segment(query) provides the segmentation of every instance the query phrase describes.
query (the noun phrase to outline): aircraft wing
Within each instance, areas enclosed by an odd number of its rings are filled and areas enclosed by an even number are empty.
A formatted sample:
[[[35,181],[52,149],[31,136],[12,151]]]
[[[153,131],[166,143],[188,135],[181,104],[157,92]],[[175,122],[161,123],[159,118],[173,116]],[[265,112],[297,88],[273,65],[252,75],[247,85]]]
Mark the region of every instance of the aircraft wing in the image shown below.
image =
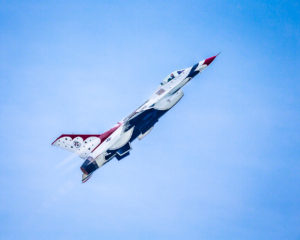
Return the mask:
[[[84,159],[98,146],[100,145],[101,141],[100,135],[90,135],[70,134],[63,134],[57,138],[52,144],[53,145],[69,151],[75,153]]]

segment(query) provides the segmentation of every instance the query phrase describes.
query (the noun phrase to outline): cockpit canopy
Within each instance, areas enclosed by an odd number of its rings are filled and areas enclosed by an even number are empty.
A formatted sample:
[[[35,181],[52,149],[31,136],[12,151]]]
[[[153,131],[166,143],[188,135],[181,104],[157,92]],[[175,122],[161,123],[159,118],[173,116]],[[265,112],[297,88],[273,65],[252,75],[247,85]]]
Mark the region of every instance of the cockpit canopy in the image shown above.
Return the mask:
[[[179,70],[175,71],[170,74],[165,78],[164,79],[161,83],[161,85],[163,85],[167,83],[175,78],[181,74],[184,70],[183,68],[183,70]]]

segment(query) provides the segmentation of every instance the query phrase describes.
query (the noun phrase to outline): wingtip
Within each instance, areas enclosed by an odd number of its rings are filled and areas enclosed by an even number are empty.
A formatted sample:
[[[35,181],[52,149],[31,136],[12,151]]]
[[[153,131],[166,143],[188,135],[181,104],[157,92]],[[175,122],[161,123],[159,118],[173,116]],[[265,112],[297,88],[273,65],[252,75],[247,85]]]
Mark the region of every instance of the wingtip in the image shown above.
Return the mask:
[[[51,144],[53,146],[56,141],[61,137],[63,136],[61,135],[55,139]]]
[[[56,138],[51,144],[51,146],[53,146],[55,142],[56,142],[58,138]]]

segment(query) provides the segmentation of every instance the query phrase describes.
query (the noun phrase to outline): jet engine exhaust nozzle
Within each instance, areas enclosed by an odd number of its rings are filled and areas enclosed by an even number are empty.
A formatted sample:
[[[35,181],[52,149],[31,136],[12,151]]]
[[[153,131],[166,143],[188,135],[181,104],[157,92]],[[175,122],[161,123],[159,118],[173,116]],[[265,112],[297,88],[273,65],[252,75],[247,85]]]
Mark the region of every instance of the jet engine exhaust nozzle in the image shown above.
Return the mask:
[[[100,167],[98,165],[92,158],[89,158],[85,160],[83,164],[82,164],[80,168],[83,173],[87,175],[91,174],[93,172]]]

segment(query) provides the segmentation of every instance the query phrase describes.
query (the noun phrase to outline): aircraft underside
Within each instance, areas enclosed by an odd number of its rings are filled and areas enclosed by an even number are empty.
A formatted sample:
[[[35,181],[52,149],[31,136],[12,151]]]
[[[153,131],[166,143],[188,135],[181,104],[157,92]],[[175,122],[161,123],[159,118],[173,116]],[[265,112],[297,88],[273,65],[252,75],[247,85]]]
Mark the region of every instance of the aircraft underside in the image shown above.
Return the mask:
[[[159,119],[159,118],[165,114],[168,110],[158,110],[151,108],[153,109],[150,109],[146,110],[133,119],[129,121],[128,122],[125,127],[125,131],[128,131],[133,128],[133,132],[129,140],[125,145],[118,149],[112,150],[107,150],[107,154],[108,153],[105,157],[106,160],[110,160],[114,157],[115,157],[119,160],[123,159],[124,158],[129,155],[129,152],[131,148],[130,144],[139,136],[144,134],[152,128]]]
[[[197,63],[191,67],[175,71],[168,75],[161,83],[158,88],[147,101],[126,118],[122,120],[111,129],[101,134],[62,134],[51,144],[59,147],[77,154],[80,157],[85,160],[81,167],[83,173],[82,178],[82,182],[86,182],[94,171],[116,157],[117,161],[127,157],[130,153],[131,147],[131,143],[137,138],[141,139],[148,134],[162,116],[179,102],[183,95],[182,87],[205,68],[214,60],[216,56],[213,56]]]

